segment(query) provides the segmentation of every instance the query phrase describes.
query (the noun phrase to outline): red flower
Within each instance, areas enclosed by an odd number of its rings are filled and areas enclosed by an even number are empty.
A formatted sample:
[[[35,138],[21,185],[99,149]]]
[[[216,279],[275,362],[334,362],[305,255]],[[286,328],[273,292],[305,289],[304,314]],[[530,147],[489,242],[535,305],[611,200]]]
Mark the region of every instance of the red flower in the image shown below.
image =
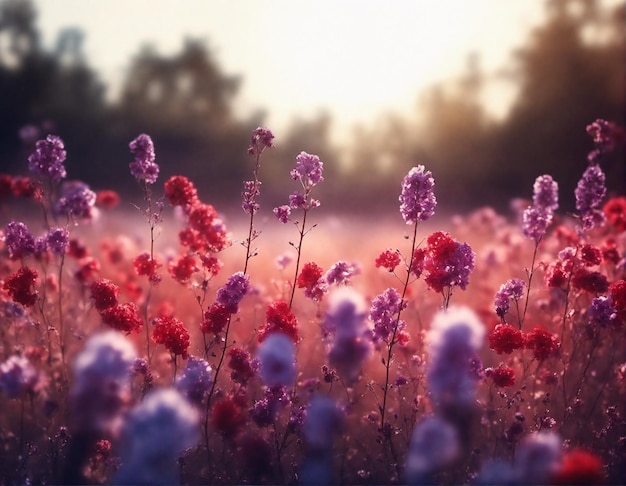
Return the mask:
[[[611,263],[617,265],[621,259],[621,256],[617,248],[617,244],[614,238],[607,238],[601,248],[603,258],[605,262]]]
[[[224,264],[219,260],[219,259],[208,254],[200,256],[200,258],[203,267],[210,273],[214,276],[218,274]]]
[[[581,449],[572,449],[564,455],[559,471],[552,478],[551,484],[560,485],[600,485],[605,483],[606,478],[603,468],[603,464],[600,458],[594,454]]]
[[[548,331],[541,328],[537,327],[525,335],[525,349],[532,349],[534,358],[540,360],[544,360],[557,350],[560,344],[557,336],[553,335]]]
[[[189,208],[198,202],[198,198],[197,191],[193,183],[186,177],[178,175],[170,177],[164,184],[165,195],[172,206],[182,206],[187,212]]]
[[[603,208],[603,211],[609,224],[615,228],[618,232],[622,232],[626,230],[626,197],[622,196],[609,199],[605,204]]]
[[[16,197],[32,199],[39,202],[43,201],[44,194],[43,192],[43,188],[40,182],[31,179],[27,177],[14,177],[12,184],[12,191],[14,196]]]
[[[95,259],[91,257],[87,257],[80,260],[80,265],[79,269],[75,272],[75,278],[80,282],[85,283],[95,278],[96,274],[100,272],[101,268],[100,263]]]
[[[114,208],[120,204],[120,198],[118,193],[112,190],[101,190],[96,193],[96,205],[103,208],[108,209]]]
[[[398,265],[400,264],[401,260],[400,256],[397,251],[391,249],[387,249],[378,256],[375,261],[376,268],[383,267],[389,272],[393,272]]]
[[[147,276],[152,283],[158,283],[162,277],[157,273],[157,269],[162,266],[157,259],[151,258],[147,251],[137,256],[133,261],[133,265],[138,276]]]
[[[111,281],[105,278],[101,278],[91,284],[90,291],[91,289],[91,296],[94,300],[94,306],[98,311],[102,311],[118,304],[117,297],[121,289]]]
[[[195,272],[199,270],[197,266],[195,258],[191,255],[181,256],[178,260],[170,262],[168,266],[168,269],[173,278],[181,284],[186,284]]]
[[[498,387],[502,387],[506,388],[511,387],[515,384],[515,371],[510,367],[505,365],[501,365],[496,368],[491,368],[487,369],[485,374],[493,380],[494,385]]]
[[[626,320],[626,280],[617,280],[610,285],[608,291],[611,297],[614,306],[618,313],[619,318],[622,320]]]
[[[599,265],[602,261],[602,251],[597,247],[591,244],[584,244],[580,249],[580,257],[585,266],[590,266]]]
[[[488,336],[490,348],[497,352],[499,354],[509,354],[516,350],[524,347],[524,338],[521,332],[509,325],[502,324],[498,324]]]
[[[324,272],[323,273],[323,269],[313,262],[309,262],[304,265],[300,274],[297,279],[298,288],[305,288],[310,289],[314,287],[322,276]]]
[[[609,286],[607,277],[598,272],[593,272],[584,268],[580,268],[576,270],[572,279],[572,284],[575,288],[586,291],[593,294],[598,294],[605,293],[608,289]]]
[[[212,409],[212,421],[213,425],[218,432],[227,439],[233,439],[239,434],[245,424],[245,418],[240,407],[230,398],[225,398],[216,403]]]
[[[185,360],[188,355],[188,349],[190,345],[190,338],[189,333],[180,320],[172,316],[155,318],[153,322],[154,324],[152,335],[153,341],[158,344],[163,344],[169,351],[175,355],[181,355]]]
[[[12,183],[13,179],[12,176],[5,174],[0,174],[0,201],[5,199],[12,195]]]
[[[108,325],[112,328],[124,332],[129,333],[140,330],[143,324],[137,305],[131,302],[131,303],[118,304],[103,310],[100,314],[104,323]]]
[[[9,296],[16,302],[30,308],[35,304],[37,297],[37,292],[33,288],[35,284],[38,273],[25,265],[17,270],[14,274],[10,275],[5,281],[3,285],[3,289],[8,291]]]
[[[206,232],[210,230],[217,215],[217,213],[213,206],[209,204],[199,203],[192,208],[189,218],[191,228],[201,233]]]
[[[569,276],[569,271],[566,270],[565,262],[558,261],[556,262],[550,263],[546,269],[544,277],[545,283],[549,288],[564,288],[567,284]]]
[[[410,271],[418,278],[420,277],[424,269],[425,260],[426,256],[426,250],[419,248],[414,251],[413,258]]]
[[[201,331],[206,334],[211,333],[218,335],[225,327],[231,315],[231,313],[227,307],[219,303],[215,302],[208,309],[204,314],[204,318],[201,324]]]
[[[232,369],[231,376],[232,380],[245,386],[249,380],[254,377],[255,373],[251,365],[251,357],[248,352],[241,348],[233,348],[227,353],[230,359],[228,366]]]
[[[261,342],[270,334],[274,332],[281,332],[288,336],[294,343],[298,343],[298,337],[297,318],[291,311],[287,303],[282,301],[278,301],[269,305],[266,314],[266,324],[259,330],[258,341]]]

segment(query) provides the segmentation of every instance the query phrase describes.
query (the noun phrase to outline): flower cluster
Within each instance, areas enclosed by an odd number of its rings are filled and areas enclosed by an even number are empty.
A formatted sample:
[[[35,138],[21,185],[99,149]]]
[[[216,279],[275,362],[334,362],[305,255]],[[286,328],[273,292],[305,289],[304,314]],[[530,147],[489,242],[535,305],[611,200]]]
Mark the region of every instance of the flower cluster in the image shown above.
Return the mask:
[[[296,158],[296,166],[290,173],[292,179],[300,182],[305,193],[296,191],[289,196],[289,204],[277,207],[273,211],[278,220],[285,225],[290,219],[291,209],[301,209],[306,212],[321,205],[319,201],[310,197],[311,189],[324,180],[322,175],[323,171],[323,164],[317,155],[309,154],[305,152],[301,152]]]
[[[528,207],[523,213],[522,218],[522,227],[524,235],[534,240],[537,245],[545,235],[548,227],[552,223],[554,211],[558,208],[558,185],[550,175],[543,175],[536,178],[533,188],[533,205]]]
[[[66,151],[62,140],[58,136],[48,135],[45,139],[37,141],[36,146],[36,151],[28,157],[29,167],[29,171],[34,174],[47,177],[56,182],[66,177],[66,170],[63,164],[66,158]]]
[[[145,181],[146,184],[154,184],[158,178],[159,168],[155,161],[156,157],[152,139],[147,134],[141,134],[129,143],[130,151],[134,154],[135,160],[129,164],[130,170],[133,177],[138,181]]]
[[[399,200],[401,204],[400,211],[404,220],[408,224],[415,224],[421,221],[425,221],[433,215],[437,202],[434,193],[434,179],[431,172],[426,170],[422,164],[412,168],[402,182],[402,190]]]
[[[16,302],[26,307],[32,307],[35,303],[37,301],[38,293],[34,288],[38,275],[37,271],[25,266],[19,268],[16,272],[10,275],[4,282],[2,288],[7,291],[10,297]]]
[[[4,393],[10,398],[15,398],[29,392],[33,392],[39,380],[39,375],[27,358],[23,356],[13,355],[4,362],[0,364],[0,392]]]
[[[248,149],[248,154],[256,156],[261,154],[265,148],[269,148],[273,147],[273,140],[275,137],[271,130],[265,127],[257,127],[252,133],[250,145]]]
[[[604,222],[604,214],[600,208],[606,193],[605,181],[606,177],[599,165],[590,165],[586,169],[575,190],[576,207],[581,218],[582,229],[587,231],[596,227]]]
[[[488,336],[490,348],[497,352],[499,354],[510,354],[515,350],[524,348],[525,340],[523,333],[509,325],[503,324],[498,324]]]
[[[298,332],[298,322],[296,317],[286,302],[282,301],[277,301],[269,304],[266,313],[266,322],[259,330],[258,338],[259,342],[262,342],[273,333],[280,333],[290,338],[293,343],[297,343],[299,339]]]
[[[525,282],[522,280],[517,278],[513,278],[502,284],[495,296],[494,301],[495,311],[498,316],[502,318],[508,312],[510,304],[510,300],[514,300],[517,303],[521,298],[525,289]]]
[[[324,277],[324,273],[323,269],[313,262],[309,262],[304,265],[296,281],[298,288],[303,288],[305,289],[304,293],[306,297],[319,302],[327,291],[327,283]]]
[[[174,355],[180,355],[183,359],[187,359],[190,342],[190,337],[189,333],[182,322],[173,316],[166,316],[162,317],[158,317],[153,320],[153,325],[152,338],[155,343],[162,344]]]
[[[626,141],[626,133],[623,128],[615,123],[600,119],[598,119],[586,127],[586,131],[592,138],[596,148],[588,154],[588,159],[591,164],[596,164],[602,155],[611,152]]]
[[[62,194],[56,205],[56,210],[58,214],[79,219],[83,219],[88,220],[93,218],[94,214],[94,208],[96,200],[96,193],[91,190],[87,184],[79,181],[71,181],[63,184],[62,190]]]
[[[13,260],[22,259],[34,253],[35,251],[35,238],[23,222],[12,221],[5,226],[4,233],[4,242],[9,253],[9,257]]]
[[[376,344],[382,341],[389,343],[393,335],[403,330],[406,325],[404,321],[397,319],[399,314],[406,306],[406,302],[402,300],[400,295],[396,289],[392,288],[388,288],[381,294],[377,296],[372,300],[369,318],[374,323],[373,334],[373,339]]]

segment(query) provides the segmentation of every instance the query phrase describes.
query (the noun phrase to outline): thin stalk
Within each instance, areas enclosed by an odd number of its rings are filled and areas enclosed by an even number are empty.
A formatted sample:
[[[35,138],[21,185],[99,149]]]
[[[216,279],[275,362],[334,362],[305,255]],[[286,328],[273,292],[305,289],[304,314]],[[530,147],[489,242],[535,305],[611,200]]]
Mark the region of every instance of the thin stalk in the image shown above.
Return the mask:
[[[521,330],[523,322],[524,322],[529,302],[529,296],[533,277],[535,268],[535,263],[539,245],[539,240],[535,245],[530,270],[528,277],[528,283],[525,302],[521,320],[518,320],[518,328]]]
[[[305,228],[306,221],[308,210],[304,209],[303,221],[300,230],[300,237],[299,242],[296,248],[297,250],[297,258],[291,293],[289,304],[289,309],[293,308],[292,307],[296,287],[296,283],[298,275],[302,251],[302,246],[305,233],[306,235]]]

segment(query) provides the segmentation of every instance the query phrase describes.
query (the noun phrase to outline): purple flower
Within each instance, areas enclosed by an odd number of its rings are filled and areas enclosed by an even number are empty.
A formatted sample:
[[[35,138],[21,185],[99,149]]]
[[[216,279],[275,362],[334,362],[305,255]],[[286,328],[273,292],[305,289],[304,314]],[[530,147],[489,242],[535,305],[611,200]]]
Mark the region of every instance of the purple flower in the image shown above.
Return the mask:
[[[286,224],[289,220],[291,212],[291,207],[287,205],[285,205],[274,208],[273,212],[277,218],[281,223]]]
[[[593,299],[588,311],[589,325],[594,328],[605,328],[617,322],[617,311],[610,296],[601,296]]]
[[[250,288],[249,277],[242,272],[236,272],[235,274],[231,275],[223,287],[220,288],[217,293],[216,301],[228,309],[231,314],[237,313],[238,305],[248,292]]]
[[[0,364],[0,391],[3,391],[10,398],[16,398],[25,393],[34,391],[39,379],[38,373],[35,369],[25,357],[14,355],[4,362]]]
[[[412,224],[429,219],[434,213],[437,202],[434,193],[434,179],[430,171],[426,171],[422,164],[412,168],[402,182],[402,191],[399,200],[401,204],[400,209],[403,218],[407,224]]]
[[[290,208],[295,209],[307,209],[307,203],[305,197],[301,194],[297,192],[295,192],[289,195],[289,204]]]
[[[522,219],[522,231],[525,236],[532,239],[537,243],[544,237],[548,227],[551,223],[553,218],[553,214],[545,208],[530,206],[523,212]]]
[[[525,287],[525,282],[522,280],[517,278],[513,278],[502,284],[496,295],[495,293],[494,303],[496,314],[501,317],[507,313],[509,309],[509,301],[512,299],[516,301],[519,301],[523,295]]]
[[[536,178],[533,188],[534,189],[533,204],[534,206],[544,208],[551,212],[555,211],[558,207],[558,183],[549,175],[543,175]]]
[[[558,469],[561,461],[562,449],[561,439],[555,432],[539,432],[528,435],[521,442],[516,451],[514,463],[514,469],[516,474],[517,484],[547,484],[552,476]]]
[[[265,127],[259,127],[252,131],[251,143],[248,149],[248,153],[251,155],[260,155],[265,148],[269,148],[273,147],[273,140],[275,137],[269,129]]]
[[[260,193],[260,189],[261,181],[244,181],[244,191],[242,192],[243,200],[242,204],[242,208],[246,213],[251,214],[255,214],[260,209],[260,205],[256,202],[256,198]]]
[[[46,139],[37,141],[36,146],[36,151],[28,157],[29,165],[29,172],[50,178],[54,181],[57,182],[66,177],[66,171],[63,163],[66,158],[66,153],[63,142],[58,136],[48,135]]]
[[[407,306],[402,300],[400,295],[395,288],[389,288],[375,298],[372,302],[369,315],[369,319],[374,323],[373,335],[373,339],[375,343],[382,341],[388,342],[396,324],[398,313]],[[399,321],[396,331],[402,330],[405,325],[403,321]]]
[[[270,426],[273,423],[280,408],[285,406],[289,401],[289,397],[284,386],[275,386],[273,387],[265,387],[264,398],[255,402],[250,412],[251,417],[258,427]]]
[[[308,446],[314,449],[321,450],[327,450],[331,449],[335,438],[340,434],[344,419],[344,413],[332,399],[322,396],[315,396],[310,401],[303,427],[303,435]]]
[[[340,285],[344,284],[347,285],[352,277],[360,273],[360,267],[355,263],[348,263],[344,261],[338,261],[329,268],[324,277],[325,281],[330,285]]]
[[[211,373],[211,368],[208,362],[203,359],[190,356],[183,371],[176,380],[175,387],[192,403],[200,406],[207,395],[212,382]]]
[[[599,209],[606,194],[605,179],[605,175],[602,170],[598,165],[590,165],[585,171],[582,177],[579,181],[575,190],[576,206],[582,220],[582,226],[584,230],[589,230],[601,224],[604,220],[604,213]]]
[[[69,244],[69,235],[68,231],[64,228],[51,228],[45,238],[46,244],[49,249],[55,254],[60,255],[64,254]]]
[[[153,184],[157,179],[159,172],[159,167],[155,162],[155,154],[153,142],[149,136],[145,134],[141,134],[129,144],[130,150],[135,156],[135,160],[129,164],[131,173],[136,180],[140,181],[144,180],[148,184]]]
[[[6,225],[4,232],[4,239],[10,258],[14,260],[23,258],[34,253],[35,251],[35,238],[30,232],[25,223],[13,221]]]
[[[257,354],[260,364],[260,376],[264,384],[269,387],[280,386],[292,386],[296,378],[295,357],[295,347],[291,339],[284,334],[278,332],[274,332],[269,335],[259,346]]]
[[[606,153],[613,151],[619,145],[624,142],[624,132],[617,124],[602,119],[598,119],[586,127],[586,131],[593,139],[596,149],[589,154],[589,160],[591,163],[595,163],[600,155]]]
[[[296,158],[296,166],[290,173],[293,180],[299,180],[307,191],[324,180],[322,175],[323,169],[323,164],[317,155],[309,154],[303,151]]]
[[[91,219],[93,210],[96,200],[96,194],[91,190],[87,184],[79,181],[66,182],[63,186],[63,192],[61,197],[57,203],[56,208],[57,213],[81,219]]]

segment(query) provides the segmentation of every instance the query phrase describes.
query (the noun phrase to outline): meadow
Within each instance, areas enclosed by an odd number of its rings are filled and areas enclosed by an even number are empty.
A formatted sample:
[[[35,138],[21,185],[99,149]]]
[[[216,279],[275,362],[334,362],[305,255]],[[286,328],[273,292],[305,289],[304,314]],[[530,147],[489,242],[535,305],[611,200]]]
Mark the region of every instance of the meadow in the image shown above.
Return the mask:
[[[54,134],[36,142],[21,174],[0,174],[1,225],[0,273],[0,484],[621,484],[626,476],[626,341],[626,196],[606,193],[605,156],[626,141],[624,129],[601,119],[580,130],[596,144],[574,194],[559,194],[558,182],[541,173],[526,194],[512,195],[513,214],[501,215],[488,206],[465,215],[438,215],[436,178],[419,161],[398,185],[398,213],[370,218],[346,215],[316,199],[316,187],[324,182],[324,164],[315,154],[296,154],[284,205],[272,208],[262,206],[263,165],[272,163],[272,148],[280,143],[266,127],[254,130],[248,149],[251,176],[242,186],[241,217],[228,219],[183,174],[159,180],[158,143],[143,133],[129,143],[129,172],[143,196],[142,207],[132,207],[113,190],[95,192],[66,173],[64,162],[71,150]],[[575,201],[575,213],[559,212],[559,200]]]

